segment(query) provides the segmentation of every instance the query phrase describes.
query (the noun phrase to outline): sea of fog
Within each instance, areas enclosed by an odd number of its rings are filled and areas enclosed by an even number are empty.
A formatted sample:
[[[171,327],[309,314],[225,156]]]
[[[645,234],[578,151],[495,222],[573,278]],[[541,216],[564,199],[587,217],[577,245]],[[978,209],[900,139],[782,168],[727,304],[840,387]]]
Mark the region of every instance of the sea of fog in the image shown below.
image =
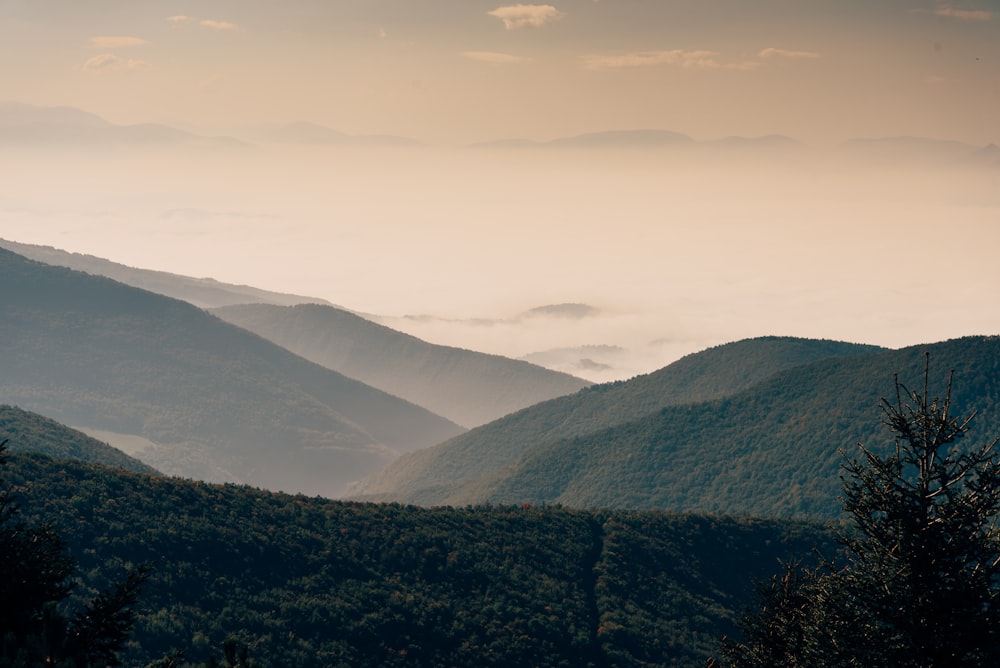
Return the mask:
[[[128,265],[320,297],[432,342],[528,359],[598,381],[625,378],[659,368],[685,354],[736,339],[771,334],[838,339],[897,347],[971,334],[1000,334],[1000,261],[1000,170],[953,163],[859,159],[833,150],[787,152],[462,148],[248,147],[6,152],[0,159],[0,237],[104,257]]]

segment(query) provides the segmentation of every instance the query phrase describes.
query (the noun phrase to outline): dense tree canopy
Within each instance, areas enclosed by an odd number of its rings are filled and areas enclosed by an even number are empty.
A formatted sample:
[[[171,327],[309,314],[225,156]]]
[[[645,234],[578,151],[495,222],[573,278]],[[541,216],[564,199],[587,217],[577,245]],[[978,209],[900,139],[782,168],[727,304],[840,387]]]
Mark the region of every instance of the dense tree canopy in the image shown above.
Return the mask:
[[[16,668],[50,665],[84,668],[120,665],[118,654],[130,634],[135,618],[134,606],[141,586],[147,576],[148,568],[141,566],[130,571],[123,581],[102,592],[73,613],[63,605],[73,588],[74,563],[67,553],[65,543],[48,522],[32,527],[22,521],[10,487],[0,484],[0,625],[0,666]],[[7,441],[0,443],[0,467],[6,463]]]
[[[930,397],[928,356],[922,389],[914,391],[896,380],[896,397],[881,402],[882,420],[895,437],[895,448],[885,457],[860,444],[860,456],[844,463],[844,507],[854,529],[841,537],[848,558],[840,566],[831,561],[812,571],[793,566],[764,589],[761,610],[745,620],[746,641],[728,646],[730,660],[740,666],[912,666],[997,665],[1000,658],[1000,542],[995,524],[1000,504],[1000,461],[995,450],[997,439],[969,447],[963,442],[973,416],[963,418],[952,415],[952,384],[950,378],[943,399]]]

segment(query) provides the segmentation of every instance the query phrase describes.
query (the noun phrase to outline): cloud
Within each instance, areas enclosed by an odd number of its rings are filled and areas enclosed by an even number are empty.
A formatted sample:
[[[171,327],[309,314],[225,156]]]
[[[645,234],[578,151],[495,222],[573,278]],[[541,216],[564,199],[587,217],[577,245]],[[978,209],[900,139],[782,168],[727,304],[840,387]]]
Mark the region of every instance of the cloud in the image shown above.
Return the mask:
[[[218,21],[205,19],[200,21],[199,24],[204,27],[220,31],[239,31],[242,29],[238,25],[230,22],[222,21]]]
[[[948,17],[966,21],[988,21],[992,20],[992,12],[984,10],[966,10],[954,8],[952,5],[945,3],[937,6],[932,12],[936,16]]]
[[[136,70],[149,68],[149,63],[145,61],[132,59],[124,60],[114,54],[108,53],[102,53],[87,60],[82,66],[83,70],[92,72],[125,69]]]
[[[175,15],[167,18],[167,22],[168,21],[175,23],[183,23],[191,21],[190,17],[183,15]]]
[[[526,59],[522,57],[504,53],[477,51],[469,51],[462,54],[465,57],[470,59],[493,64],[512,64],[524,62]]]
[[[589,55],[584,58],[584,66],[588,69],[601,71],[659,66],[666,65],[686,68],[752,70],[760,66],[760,62],[748,61],[729,63],[720,62],[718,52],[706,50],[695,50],[689,51],[675,49],[662,51],[645,51],[614,55]]]
[[[759,58],[767,59],[770,58],[780,58],[798,60],[813,60],[821,58],[821,54],[816,52],[806,51],[789,50],[777,48],[764,48],[757,54]]]
[[[502,20],[506,29],[511,30],[523,28],[538,28],[562,18],[564,14],[551,5],[525,5],[519,4],[500,7],[487,14]]]
[[[103,49],[110,49],[140,46],[150,43],[146,40],[141,38],[125,36],[98,36],[90,38],[89,42],[91,47]]]

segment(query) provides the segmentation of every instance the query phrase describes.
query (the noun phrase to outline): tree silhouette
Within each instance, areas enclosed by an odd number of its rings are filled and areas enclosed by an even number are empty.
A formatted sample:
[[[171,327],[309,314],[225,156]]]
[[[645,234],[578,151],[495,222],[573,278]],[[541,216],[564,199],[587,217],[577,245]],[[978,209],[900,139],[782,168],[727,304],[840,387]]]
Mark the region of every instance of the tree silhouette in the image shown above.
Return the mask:
[[[763,589],[760,611],[743,619],[744,643],[726,643],[726,662],[739,666],[907,666],[1000,665],[1000,612],[997,595],[1000,590],[1000,542],[995,523],[1000,505],[1000,464],[995,451],[997,439],[974,447],[961,447],[975,413],[967,418],[952,416],[952,377],[943,399],[930,397],[928,354],[921,391],[911,391],[896,378],[894,400],[881,400],[882,421],[896,438],[893,453],[883,457],[859,443],[860,457],[845,458],[842,499],[853,529],[840,536],[846,556],[842,566],[828,560],[815,570],[793,565]]]
[[[116,656],[131,632],[138,593],[149,572],[147,565],[129,571],[124,581],[103,592],[72,616],[62,609],[71,591],[75,563],[66,552],[66,546],[50,522],[31,528],[18,518],[19,510],[9,486],[0,484],[0,640],[0,667],[64,666],[85,668],[121,665]],[[7,462],[7,440],[0,442],[0,468]]]

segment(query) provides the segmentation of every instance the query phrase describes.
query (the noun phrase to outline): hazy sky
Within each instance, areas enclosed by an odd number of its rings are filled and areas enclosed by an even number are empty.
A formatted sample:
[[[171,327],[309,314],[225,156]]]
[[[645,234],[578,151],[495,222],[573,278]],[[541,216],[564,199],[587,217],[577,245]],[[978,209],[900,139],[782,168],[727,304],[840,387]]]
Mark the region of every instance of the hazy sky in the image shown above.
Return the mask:
[[[127,264],[322,297],[431,340],[515,357],[556,348],[583,348],[547,358],[555,366],[601,381],[647,371],[713,344],[766,334],[809,336],[899,346],[970,334],[1000,334],[1000,165],[972,169],[966,154],[1000,140],[1000,2],[993,0],[554,0],[549,4],[506,4],[481,0],[86,0],[0,0],[0,100],[81,108],[118,124],[160,122],[196,131],[251,137],[255,125],[308,120],[349,134],[401,134],[427,143],[414,149],[257,145],[245,149],[157,145],[0,148],[0,237],[97,255]],[[588,132],[642,128],[677,131],[701,140],[780,133],[804,141],[811,150],[766,157],[748,152],[493,150],[463,148],[473,142],[520,137],[542,140]],[[838,147],[849,138],[915,136],[965,142],[931,161],[846,157]],[[593,309],[525,316],[531,308],[559,303],[587,303]]]
[[[545,5],[476,0],[203,0],[150,2],[131,0],[0,0],[0,97],[34,104],[78,106],[120,123],[159,121],[222,128],[240,124],[308,120],[354,134],[391,132],[433,142],[463,143],[516,136],[540,139],[605,129],[664,128],[707,139],[729,135],[788,134],[808,142],[837,142],[855,136],[922,135],[982,144],[1000,141],[1000,3],[992,0],[556,0]]]

